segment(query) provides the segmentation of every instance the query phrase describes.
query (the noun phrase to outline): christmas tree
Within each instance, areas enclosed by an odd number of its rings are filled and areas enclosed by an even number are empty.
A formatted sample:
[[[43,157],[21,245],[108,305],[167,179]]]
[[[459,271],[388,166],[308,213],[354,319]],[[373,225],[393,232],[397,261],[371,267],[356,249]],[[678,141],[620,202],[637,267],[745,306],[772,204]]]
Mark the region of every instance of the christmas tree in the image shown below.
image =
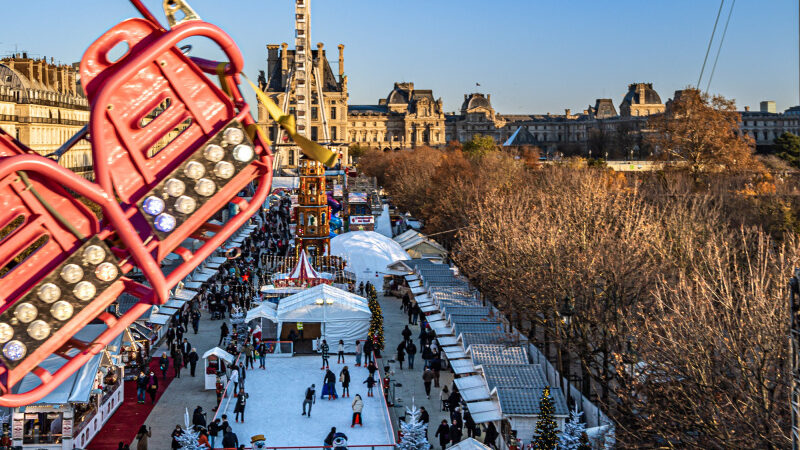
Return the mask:
[[[559,442],[556,422],[553,417],[554,413],[554,403],[550,393],[550,389],[548,385],[543,390],[539,405],[540,409],[534,436],[533,448],[537,450],[554,450]]]
[[[377,299],[377,295],[373,287],[372,289],[368,289],[368,303],[371,313],[370,325],[369,329],[368,336],[375,344],[375,349],[379,351],[384,349],[384,336],[383,317],[381,307]]]
[[[182,434],[176,437],[176,439],[180,445],[180,450],[207,450],[207,447],[199,445],[199,439],[200,435],[199,432],[193,430],[190,423],[188,409],[186,409],[185,416],[185,428]]]
[[[426,436],[427,424],[420,422],[421,411],[412,404],[411,409],[407,409],[405,422],[401,422],[402,440],[396,447],[400,450],[429,450],[431,446],[428,441]]]
[[[580,420],[583,413],[579,412],[576,405],[574,410],[570,412],[570,419],[565,425],[564,430],[559,439],[559,450],[581,450],[581,436],[584,435],[585,425]]]

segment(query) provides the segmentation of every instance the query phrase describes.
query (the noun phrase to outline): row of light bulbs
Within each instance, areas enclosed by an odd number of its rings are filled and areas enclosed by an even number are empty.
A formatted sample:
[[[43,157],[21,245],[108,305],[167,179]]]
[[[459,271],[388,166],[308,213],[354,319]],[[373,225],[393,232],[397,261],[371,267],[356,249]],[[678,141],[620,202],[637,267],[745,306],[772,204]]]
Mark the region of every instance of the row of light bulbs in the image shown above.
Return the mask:
[[[144,212],[154,217],[153,224],[157,230],[165,233],[173,231],[177,224],[177,219],[172,215],[165,212],[166,206],[164,199],[155,195],[150,195],[143,201],[142,206]],[[194,190],[197,194],[203,197],[211,197],[217,189],[216,183],[207,176],[205,164],[195,161],[190,161],[184,168],[183,172],[186,177],[195,181]],[[173,209],[183,214],[191,214],[197,207],[197,201],[190,196],[186,195],[186,183],[176,178],[171,178],[164,183],[164,190],[168,197],[176,198]],[[209,144],[203,151],[203,155],[206,160],[215,164],[211,171],[218,178],[224,180],[230,179],[235,173],[235,166],[227,161],[223,161],[226,152],[219,144]],[[225,142],[235,145],[231,153],[234,159],[241,162],[248,162],[254,157],[254,149],[250,146],[242,143],[244,139],[244,131],[239,128],[233,127],[225,130],[223,134]]]
[[[13,309],[13,317],[8,322],[0,322],[0,344],[4,344],[2,349],[4,356],[10,360],[15,361],[22,359],[27,354],[27,346],[18,339],[11,340],[15,337],[15,331],[11,324],[28,324],[26,331],[31,338],[40,341],[46,338],[51,334],[52,328],[48,322],[39,317],[39,308],[29,302],[21,302]],[[49,312],[52,317],[59,321],[64,322],[73,316],[74,308],[69,301],[61,300],[63,290],[58,286],[50,281],[41,285],[36,291],[36,296],[43,302],[50,305]],[[83,302],[87,302],[96,296],[97,290],[96,286],[88,279],[84,279],[85,275],[84,268],[77,264],[71,263],[61,267],[59,275],[64,282],[73,286],[72,291],[73,296]],[[110,262],[104,262],[107,253],[100,245],[90,245],[82,252],[83,264],[96,266],[93,271],[96,279],[106,283],[115,279],[119,272],[117,266]]]

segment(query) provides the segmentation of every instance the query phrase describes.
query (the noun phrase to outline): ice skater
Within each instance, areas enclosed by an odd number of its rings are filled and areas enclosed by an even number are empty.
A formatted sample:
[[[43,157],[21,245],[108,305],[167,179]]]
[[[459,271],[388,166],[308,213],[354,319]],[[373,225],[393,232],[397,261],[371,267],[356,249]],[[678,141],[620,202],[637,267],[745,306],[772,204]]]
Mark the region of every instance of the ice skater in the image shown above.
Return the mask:
[[[340,340],[338,344],[337,362],[338,364],[342,364],[346,362],[345,360],[344,351],[344,344],[343,340]]]
[[[363,407],[363,401],[359,394],[356,394],[352,404],[353,414],[351,425],[352,428],[357,424],[363,427],[362,413]]]
[[[322,365],[321,370],[325,370],[325,369],[329,368],[329,346],[326,341],[326,340],[323,339],[320,347],[322,359]]]
[[[337,396],[335,388],[336,378],[333,372],[329,369],[327,369],[323,381],[323,389],[322,398],[327,394],[329,400],[337,399]]]
[[[370,373],[366,380],[363,383],[367,384],[368,392],[368,397],[373,397],[373,389],[375,385],[376,382],[373,373]]]
[[[307,415],[310,419],[311,415],[312,404],[315,404],[315,384],[313,384],[308,388],[306,389],[305,393],[305,397],[303,403],[303,410],[302,415]],[[306,405],[308,405],[308,413],[306,413]]]
[[[356,367],[362,366],[361,365],[361,361],[363,352],[363,348],[360,340],[356,340],[355,349]]]
[[[246,403],[246,399],[250,396],[244,392],[244,388],[239,392],[234,410],[235,416],[235,422],[239,422],[239,418],[241,415],[241,422],[244,423],[244,416]]]
[[[349,371],[348,366],[344,366],[344,367],[340,373],[339,378],[340,383],[341,381],[342,387],[342,397],[349,397],[349,385],[351,380]]]

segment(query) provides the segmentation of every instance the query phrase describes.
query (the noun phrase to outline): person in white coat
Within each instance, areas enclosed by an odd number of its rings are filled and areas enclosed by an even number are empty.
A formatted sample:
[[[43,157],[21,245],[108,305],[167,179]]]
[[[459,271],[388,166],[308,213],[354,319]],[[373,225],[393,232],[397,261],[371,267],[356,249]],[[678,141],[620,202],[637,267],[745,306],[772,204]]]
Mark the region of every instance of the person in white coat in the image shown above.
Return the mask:
[[[234,393],[238,395],[239,375],[239,371],[235,369],[231,371],[231,375],[230,380],[234,385]]]
[[[356,394],[354,399],[352,403],[353,415],[352,420],[351,427],[353,427],[357,424],[363,427],[363,423],[361,415],[363,408],[363,401],[359,394]]]

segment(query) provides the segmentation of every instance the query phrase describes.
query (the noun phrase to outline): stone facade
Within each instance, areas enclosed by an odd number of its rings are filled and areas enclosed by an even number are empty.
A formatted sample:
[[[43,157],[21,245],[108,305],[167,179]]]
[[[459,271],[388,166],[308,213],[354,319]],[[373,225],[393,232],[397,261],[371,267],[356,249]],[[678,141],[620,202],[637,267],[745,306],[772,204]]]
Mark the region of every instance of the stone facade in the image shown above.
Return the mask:
[[[77,68],[67,65],[58,65],[43,59],[28,58],[26,54],[17,55],[0,60],[0,127],[23,144],[40,154],[46,155],[56,151],[59,147],[89,122],[89,104],[77,81]],[[91,148],[87,140],[82,140],[61,158],[60,164],[84,176],[90,176],[92,163]]]
[[[356,144],[388,150],[396,150],[421,146],[440,146],[446,144],[445,121],[441,98],[436,101],[431,90],[417,90],[413,83],[395,83],[393,89],[385,99],[380,99],[377,105],[349,105],[348,110],[348,141],[352,144]]]

